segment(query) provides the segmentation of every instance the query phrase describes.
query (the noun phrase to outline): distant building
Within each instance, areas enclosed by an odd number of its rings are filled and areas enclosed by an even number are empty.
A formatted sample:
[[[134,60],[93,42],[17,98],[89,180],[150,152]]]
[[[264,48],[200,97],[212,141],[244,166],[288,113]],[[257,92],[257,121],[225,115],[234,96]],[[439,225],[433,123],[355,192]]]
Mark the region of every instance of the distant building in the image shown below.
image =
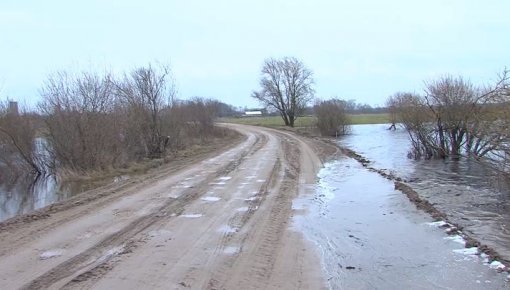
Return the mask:
[[[262,111],[246,111],[245,114],[245,116],[262,116]]]
[[[10,101],[9,104],[9,114],[16,115],[20,114],[19,113],[18,107],[18,103],[14,101]]]
[[[245,110],[244,116],[250,117],[257,116],[262,116],[266,114],[267,113],[265,109],[248,109],[250,110]]]

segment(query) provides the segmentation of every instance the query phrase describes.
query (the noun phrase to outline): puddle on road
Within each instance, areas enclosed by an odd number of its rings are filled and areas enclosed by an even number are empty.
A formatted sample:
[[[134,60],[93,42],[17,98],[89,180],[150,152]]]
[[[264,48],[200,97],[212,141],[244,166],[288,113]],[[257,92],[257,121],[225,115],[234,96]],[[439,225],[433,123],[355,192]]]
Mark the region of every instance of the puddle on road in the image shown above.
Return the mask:
[[[323,271],[331,289],[485,289],[486,281],[490,281],[492,289],[505,288],[505,276],[488,267],[480,256],[472,256],[472,250],[466,250],[458,241],[446,239],[447,236],[442,228],[431,226],[431,218],[415,208],[401,192],[395,191],[393,183],[372,172],[368,171],[352,159],[344,158],[327,164],[320,172],[317,190],[313,195],[306,195],[295,201],[294,207],[307,209],[306,214],[294,217],[294,224],[297,229],[304,232],[305,236],[316,244],[321,255]]]

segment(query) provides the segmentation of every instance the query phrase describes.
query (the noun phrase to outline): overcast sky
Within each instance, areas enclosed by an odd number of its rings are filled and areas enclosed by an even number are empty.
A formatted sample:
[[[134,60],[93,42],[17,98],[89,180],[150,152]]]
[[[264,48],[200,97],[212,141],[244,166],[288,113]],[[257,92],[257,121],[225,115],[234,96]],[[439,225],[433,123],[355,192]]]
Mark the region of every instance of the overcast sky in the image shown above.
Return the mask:
[[[475,83],[485,83],[495,79],[497,73],[510,64],[510,0],[443,0],[411,1],[407,0],[297,1],[260,0],[252,1],[197,1],[189,0],[173,1],[95,0],[79,1],[1,0],[0,8],[0,96],[35,103],[40,99],[38,91],[48,74],[57,70],[109,70],[120,72],[152,62],[170,63],[178,86],[180,99],[194,96],[213,97],[237,106],[255,107],[258,103],[249,96],[257,88],[262,62],[269,57],[295,56],[314,72],[317,96],[324,99],[335,96],[373,105],[382,105],[388,96],[397,91],[422,92],[423,82],[445,74],[463,75]]]

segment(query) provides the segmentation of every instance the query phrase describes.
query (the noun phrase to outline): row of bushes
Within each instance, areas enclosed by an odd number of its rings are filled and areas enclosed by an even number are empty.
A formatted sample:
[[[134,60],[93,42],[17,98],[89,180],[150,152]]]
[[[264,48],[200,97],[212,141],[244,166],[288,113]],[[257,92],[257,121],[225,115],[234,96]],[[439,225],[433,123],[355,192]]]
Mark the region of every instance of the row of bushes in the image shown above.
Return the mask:
[[[217,109],[222,107],[218,101],[199,98],[183,101],[175,100],[175,87],[169,67],[148,65],[133,70],[120,76],[115,76],[109,73],[86,72],[79,74],[59,72],[48,77],[41,90],[42,101],[36,110],[12,112],[5,101],[0,107],[0,166],[21,171],[30,170],[37,174],[55,172],[57,168],[79,172],[124,167],[131,162],[147,158],[162,158],[171,151],[178,150],[192,143],[203,142],[217,133],[213,123]]]
[[[509,147],[510,141],[510,92],[508,71],[504,71],[495,83],[484,86],[476,86],[461,77],[446,76],[426,83],[424,94],[408,93],[397,93],[390,97],[387,102],[394,123],[401,123],[408,132],[413,146],[412,154],[416,158],[458,158],[462,156],[469,156],[477,158],[492,159],[503,165],[510,153]]]

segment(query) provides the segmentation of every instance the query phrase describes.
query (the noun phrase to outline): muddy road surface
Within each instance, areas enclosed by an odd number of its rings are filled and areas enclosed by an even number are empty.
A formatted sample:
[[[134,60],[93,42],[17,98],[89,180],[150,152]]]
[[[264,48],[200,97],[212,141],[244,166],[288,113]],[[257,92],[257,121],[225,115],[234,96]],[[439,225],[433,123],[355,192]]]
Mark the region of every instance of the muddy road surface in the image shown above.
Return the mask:
[[[217,155],[183,167],[179,170],[159,173],[137,181],[131,181],[97,190],[98,197],[84,202],[73,198],[58,211],[47,209],[28,217],[10,220],[0,225],[0,283],[2,289],[229,289],[321,289],[326,285],[321,275],[320,260],[300,233],[288,229],[292,214],[292,201],[300,192],[308,190],[315,181],[321,162],[311,145],[293,134],[252,127],[230,125],[247,136],[242,142]]]

